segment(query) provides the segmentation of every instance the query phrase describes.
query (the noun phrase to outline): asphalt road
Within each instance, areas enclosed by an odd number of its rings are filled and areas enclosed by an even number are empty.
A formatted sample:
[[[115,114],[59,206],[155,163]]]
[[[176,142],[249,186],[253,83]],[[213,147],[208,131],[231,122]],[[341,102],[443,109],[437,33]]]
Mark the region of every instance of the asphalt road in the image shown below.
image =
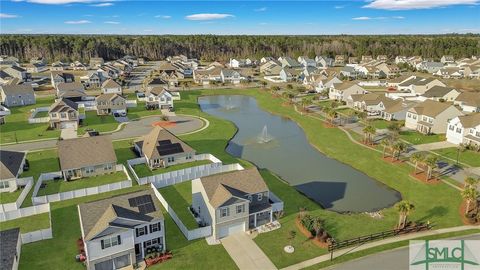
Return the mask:
[[[325,269],[332,270],[408,270],[409,252],[408,246],[402,248],[372,255],[338,265],[327,268]],[[472,235],[452,238],[453,239],[476,240],[480,240],[480,234],[476,234]]]

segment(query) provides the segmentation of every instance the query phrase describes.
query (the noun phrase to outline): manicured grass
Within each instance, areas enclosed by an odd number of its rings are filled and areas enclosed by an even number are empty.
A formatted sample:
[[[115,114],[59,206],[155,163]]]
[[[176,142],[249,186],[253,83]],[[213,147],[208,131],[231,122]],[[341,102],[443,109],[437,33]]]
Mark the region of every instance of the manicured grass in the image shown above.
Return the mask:
[[[213,163],[209,160],[200,160],[196,161],[179,164],[173,165],[166,168],[159,168],[151,170],[146,164],[141,164],[133,166],[133,168],[137,174],[137,176],[141,178],[142,177],[151,176],[155,175],[169,172],[183,169],[198,166]]]
[[[133,140],[123,140],[119,141],[114,141],[113,144],[115,152],[117,159],[117,163],[120,164],[120,163],[125,165],[126,167],[126,162],[127,160],[137,158],[136,154],[133,150]]]
[[[61,135],[59,130],[47,130],[49,123],[29,124],[28,119],[31,114],[31,110],[38,107],[44,107],[49,106],[54,102],[53,98],[36,98],[36,104],[27,106],[17,107],[10,107],[11,113],[5,117],[6,124],[0,125],[0,144],[20,142],[30,140],[35,140],[53,138],[57,138]]]
[[[98,115],[97,116],[96,111],[88,111],[85,113],[86,117],[83,121],[82,125],[78,129],[78,134],[84,134],[86,131],[86,129],[95,129],[96,131],[103,132],[107,132],[115,130],[119,124],[112,115]]]
[[[374,120],[369,122],[377,129],[387,129],[391,124],[395,124],[396,123],[400,125],[401,126],[403,126],[403,121],[388,121],[381,119],[376,119]]]
[[[159,189],[159,191],[165,199],[174,210],[177,215],[183,223],[189,230],[193,229],[198,228],[198,225],[192,214],[189,209],[192,202],[191,182],[187,181],[182,183],[171,186],[166,187]]]
[[[466,164],[473,167],[480,167],[480,152],[476,152],[471,150],[466,150],[464,151],[459,153],[458,158],[459,156],[459,162]],[[452,159],[448,161],[454,160],[455,162],[457,159],[457,148],[455,147],[450,147],[452,148],[447,148],[436,150],[433,151],[435,152],[450,159]]]
[[[148,116],[157,115],[162,115],[161,110],[157,109],[158,110],[146,110],[145,106],[145,102],[141,101],[137,101],[137,106],[135,107],[128,108],[128,117],[130,120]],[[175,105],[176,107],[176,103],[175,101]]]
[[[49,212],[41,214],[35,215],[7,221],[3,222],[0,222],[0,231],[19,227],[21,233],[25,233],[43,229],[46,229],[50,227],[50,223]]]
[[[425,135],[415,131],[401,131],[400,134],[400,138],[410,143],[415,145],[422,144],[437,142],[444,141],[445,139],[445,135],[443,134],[437,134]]]
[[[16,201],[20,195],[23,190],[24,189],[17,189],[16,191],[12,192],[1,192],[0,195],[0,204],[12,203]]]
[[[40,118],[47,117],[48,115],[48,111],[40,111],[42,112],[38,112],[35,114],[35,118]]]
[[[46,187],[39,189],[37,196],[40,196],[54,194],[69,191],[86,188],[99,186],[103,185],[122,181],[127,180],[127,177],[123,171],[115,172],[116,173],[102,175],[91,177],[83,178],[70,181],[58,180],[44,181],[43,184],[46,184]]]
[[[351,108],[340,108],[342,109],[337,109],[337,112],[340,114],[347,116],[351,115],[355,115],[358,111],[355,110]]]

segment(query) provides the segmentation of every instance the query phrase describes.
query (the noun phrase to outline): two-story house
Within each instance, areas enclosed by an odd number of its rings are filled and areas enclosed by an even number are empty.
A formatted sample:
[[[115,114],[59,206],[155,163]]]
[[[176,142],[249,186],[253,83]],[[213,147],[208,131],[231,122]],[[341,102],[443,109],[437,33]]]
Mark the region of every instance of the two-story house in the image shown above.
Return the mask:
[[[162,212],[160,202],[152,189],[148,189],[81,204],[77,205],[86,260],[86,270],[120,269],[133,269],[133,265],[143,261],[150,250],[165,251],[166,246],[164,216]]]
[[[78,104],[66,98],[58,99],[58,100],[50,106],[48,113],[50,119],[49,123],[51,128],[59,129],[72,128],[77,129],[78,127],[79,119]]]
[[[81,101],[88,95],[85,93],[85,89],[83,84],[79,82],[72,82],[66,83],[68,82],[64,83],[58,83],[56,86],[56,97],[64,99],[68,99],[72,101]]]
[[[102,94],[98,96],[95,98],[97,113],[97,115],[104,115],[115,114],[126,115],[127,111],[127,108],[126,99],[119,95],[115,93],[110,93],[106,94]]]
[[[122,89],[121,85],[112,79],[108,79],[102,84],[101,89],[103,94],[110,94],[114,93],[115,94],[122,95]]]
[[[344,101],[346,102],[348,98],[349,97],[354,94],[365,94],[366,92],[364,89],[357,84],[352,82],[341,82],[343,83],[333,84],[329,89],[329,99],[335,100]]]
[[[116,172],[116,166],[117,160],[111,138],[105,135],[101,136],[85,137],[58,141],[58,147],[57,147],[61,170],[65,180],[69,180],[106,174]]]
[[[446,134],[447,141],[456,144],[463,144],[480,146],[480,112],[467,115],[455,117],[448,122],[448,128]]]
[[[274,221],[273,213],[279,211],[283,210],[283,203],[274,203],[269,190],[263,179],[256,168],[251,169],[213,175],[192,181],[192,208],[198,215],[204,223],[212,226],[212,235],[214,239],[219,239],[234,233],[246,231]]]
[[[227,83],[238,84],[241,82],[242,78],[241,74],[237,71],[229,69],[222,69],[220,73],[221,79],[223,83]]]
[[[415,76],[407,80],[402,82],[397,86],[398,90],[403,91],[408,91],[416,95],[422,95],[428,90],[434,87],[435,86],[441,86],[445,87],[446,85],[442,82],[437,79],[433,78],[426,78]]]
[[[449,87],[440,86],[436,85],[425,92],[425,93],[418,97],[419,100],[422,101],[429,99],[437,101],[444,101],[453,102],[459,96],[461,92],[453,88]]]
[[[152,129],[150,133],[146,135],[142,138],[134,142],[135,149],[139,155],[145,158],[148,166],[152,169],[157,168],[164,168],[172,165],[195,161],[195,150],[164,128],[156,126]]]
[[[23,106],[35,104],[36,103],[35,94],[33,89],[31,85],[23,84],[19,85],[15,84],[5,85],[0,86],[0,100],[1,104],[7,107]]]
[[[405,120],[405,127],[415,130],[419,131],[420,133],[427,134],[433,133],[436,134],[441,134],[446,133],[447,127],[447,122],[455,117],[463,115],[463,113],[450,103],[441,102],[430,100],[425,100],[425,101],[415,106],[408,110],[406,119]]]
[[[22,174],[25,163],[26,157],[26,153],[14,151],[0,150],[0,192],[12,192],[17,190],[17,181],[18,177]]]
[[[55,88],[58,84],[63,83],[71,83],[75,81],[75,78],[73,74],[59,71],[52,71],[51,74],[51,86]]]
[[[160,109],[170,109],[174,106],[172,94],[167,90],[162,87],[154,87],[152,88],[147,90],[145,94],[145,99],[147,108]]]
[[[4,69],[3,70],[3,71],[14,78],[16,78],[23,82],[27,82],[32,80],[32,78],[31,73],[27,72],[26,70],[18,66],[11,66]]]
[[[461,92],[457,97],[454,102],[454,104],[460,106],[461,110],[465,112],[480,112],[480,92]]]

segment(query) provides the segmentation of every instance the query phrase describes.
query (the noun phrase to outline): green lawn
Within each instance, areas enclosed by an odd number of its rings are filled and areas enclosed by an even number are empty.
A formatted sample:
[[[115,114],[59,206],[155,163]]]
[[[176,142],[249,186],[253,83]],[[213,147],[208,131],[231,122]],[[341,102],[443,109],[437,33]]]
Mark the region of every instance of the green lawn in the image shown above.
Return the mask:
[[[86,131],[86,129],[95,129],[96,131],[103,132],[107,132],[115,130],[119,124],[112,115],[97,115],[96,111],[88,111],[84,114],[86,114],[86,118],[83,120],[83,124],[78,128],[78,134],[84,134]]]
[[[377,129],[386,129],[392,124],[397,123],[403,126],[403,121],[388,121],[381,119],[376,119],[372,121],[369,122]]]
[[[162,115],[161,111],[159,110],[146,110],[145,106],[145,102],[139,101],[137,101],[137,106],[135,107],[128,108],[128,112],[127,114],[129,119],[137,119],[143,117],[155,115]],[[176,102],[178,101],[175,101],[175,105],[176,107]]]
[[[98,186],[122,181],[127,180],[127,177],[123,171],[110,174],[102,175],[91,177],[83,178],[70,181],[58,180],[45,181],[42,183],[46,184],[46,187],[39,189],[37,196],[41,196],[59,193],[69,191],[86,188]]]
[[[469,150],[465,150],[465,151],[459,153],[458,158],[459,156],[459,162],[466,164],[473,167],[480,167],[480,152],[477,152]],[[450,163],[452,163],[452,160],[456,161],[457,159],[457,148],[455,147],[450,147],[452,148],[447,148],[436,150],[433,151],[443,156],[450,158]]]
[[[11,114],[5,117],[6,124],[0,125],[0,144],[20,142],[23,141],[44,139],[53,138],[57,138],[61,135],[59,130],[47,130],[49,123],[29,124],[28,121],[32,109],[39,107],[44,107],[49,106],[54,102],[53,98],[36,98],[36,104],[27,106],[15,107],[10,108]]]
[[[1,222],[0,223],[0,231],[19,227],[21,232],[21,233],[25,233],[43,229],[46,229],[50,227],[49,212],[41,214],[34,215],[17,219]]]
[[[174,210],[177,215],[181,220],[186,227],[190,230],[198,228],[198,225],[189,209],[190,204],[191,205],[192,200],[191,181],[187,181],[182,183],[171,186],[166,187],[159,189],[159,191],[165,199]]]
[[[17,189],[16,191],[12,192],[1,192],[0,195],[0,204],[3,204],[16,202],[16,201],[20,195],[23,190],[24,189]]]
[[[203,165],[213,163],[209,160],[200,160],[196,161],[179,164],[173,165],[166,168],[159,168],[151,170],[146,164],[144,164],[134,165],[133,168],[137,174],[139,178],[165,173],[192,167]]]
[[[401,131],[400,134],[400,138],[410,143],[415,145],[422,144],[437,142],[444,141],[445,139],[445,135],[443,134],[437,134],[425,135],[415,131]]]
[[[48,111],[40,111],[42,112],[38,112],[36,113],[34,118],[40,118],[47,117],[48,115]]]

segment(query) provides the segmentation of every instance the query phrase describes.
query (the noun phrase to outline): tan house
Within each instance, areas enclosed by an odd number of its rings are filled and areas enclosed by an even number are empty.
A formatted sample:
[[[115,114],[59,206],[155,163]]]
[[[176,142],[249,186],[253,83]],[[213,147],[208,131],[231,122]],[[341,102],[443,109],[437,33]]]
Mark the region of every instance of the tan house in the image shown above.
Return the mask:
[[[78,104],[68,99],[63,98],[58,100],[53,104],[49,108],[48,114],[50,118],[50,127],[55,129],[74,128],[75,130],[78,128],[79,116],[78,108]]]
[[[214,175],[192,181],[192,208],[198,215],[204,223],[212,226],[212,235],[214,239],[219,239],[234,233],[243,232],[260,226],[273,221],[273,213],[283,210],[283,203],[273,196],[256,168]]]
[[[121,95],[122,93],[122,89],[121,85],[112,79],[108,79],[102,84],[101,89],[103,94],[117,94]]]
[[[156,126],[150,133],[134,143],[135,150],[139,153],[140,156],[145,157],[148,165],[151,169],[158,168],[164,168],[172,165],[195,161],[195,150],[164,128]]]
[[[329,99],[343,101],[347,102],[348,97],[349,97],[354,94],[365,94],[366,92],[364,89],[355,83],[351,82],[343,82],[341,83],[336,83],[332,85],[329,89]]]
[[[108,93],[110,94],[102,94],[96,97],[95,99],[97,111],[97,115],[108,115],[117,113],[118,114],[122,115],[126,115],[127,111],[127,106],[125,98],[117,94],[113,93]]]
[[[455,98],[454,104],[460,106],[463,112],[480,112],[480,92],[463,92],[461,93],[460,93],[456,99]]]
[[[62,140],[58,141],[58,154],[60,162],[60,167],[65,180],[69,180],[106,174],[115,172],[117,160],[111,139],[109,136],[94,136],[92,137],[83,137],[74,139]]]
[[[398,90],[404,91],[408,91],[412,93],[417,95],[421,95],[423,94],[428,90],[434,87],[435,86],[441,86],[445,87],[446,85],[442,82],[437,79],[433,78],[427,78],[415,76],[407,80],[402,82],[397,86]]]
[[[26,153],[22,152],[12,151],[0,150],[0,192],[12,192],[17,190],[17,178],[22,174],[25,163]]]
[[[449,87],[439,86],[437,85],[426,91],[423,95],[419,97],[419,100],[422,101],[429,99],[437,101],[447,101],[452,102],[459,96],[461,92],[453,88]]]
[[[446,133],[448,121],[458,116],[464,115],[463,113],[450,103],[441,102],[430,100],[425,100],[425,101],[415,106],[408,110],[406,119],[405,120],[405,127],[412,129],[424,134],[428,134],[432,133],[437,134],[441,134]]]

